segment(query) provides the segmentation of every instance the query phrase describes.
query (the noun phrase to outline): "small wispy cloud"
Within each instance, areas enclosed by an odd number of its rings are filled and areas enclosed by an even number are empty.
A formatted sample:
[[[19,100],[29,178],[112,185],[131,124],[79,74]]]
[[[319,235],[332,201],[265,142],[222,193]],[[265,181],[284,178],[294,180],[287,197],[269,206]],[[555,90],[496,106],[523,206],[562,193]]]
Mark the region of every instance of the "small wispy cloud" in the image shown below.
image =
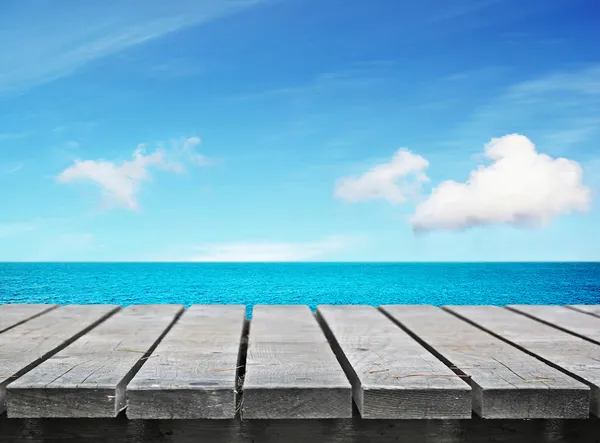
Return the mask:
[[[102,160],[77,160],[69,167],[58,175],[57,179],[59,183],[70,183],[74,181],[87,180],[95,183],[100,186],[107,202],[112,202],[130,209],[138,209],[138,204],[136,200],[136,195],[142,182],[151,178],[149,168],[153,166],[167,167],[163,152],[156,152],[149,155],[145,155],[143,148],[139,148],[134,152],[132,161],[126,161],[119,165],[115,163]]]
[[[5,166],[0,165],[0,176],[13,174],[19,171],[23,168],[24,164],[24,163],[20,162],[18,163],[11,164],[3,165]]]
[[[583,118],[575,121],[572,120],[568,123],[572,126],[568,129],[566,129],[553,131],[546,134],[545,139],[551,142],[564,146],[573,145],[585,142],[591,139],[596,133],[600,132],[600,118],[596,119]]]
[[[330,254],[343,251],[351,247],[357,243],[357,238],[337,235],[313,242],[274,242],[270,241],[260,242],[251,241],[207,244],[197,246],[192,253],[187,256],[176,257],[167,261],[204,262],[286,262],[309,261],[324,259]]]
[[[214,164],[214,160],[210,159],[203,155],[196,152],[196,147],[201,144],[201,138],[194,136],[183,140],[181,143],[181,153],[189,159],[193,163],[199,166],[210,166]]]
[[[509,127],[511,131],[535,134],[552,152],[564,155],[578,144],[590,141],[600,130],[600,65],[596,64],[576,69],[543,75],[533,79],[519,82],[508,87],[492,100],[476,109],[466,123],[459,127],[457,140],[462,146],[471,145],[475,142],[479,143],[491,133],[504,132]]]
[[[587,95],[596,95],[600,94],[600,65],[595,65],[573,72],[562,72],[549,75],[542,78],[523,82],[513,86],[509,90],[507,95],[511,98],[516,99],[520,98],[527,102],[532,96],[549,93],[572,92]]]
[[[335,197],[352,203],[370,200],[385,200],[391,203],[404,203],[409,196],[413,196],[421,189],[421,185],[429,180],[424,171],[430,164],[422,157],[412,153],[407,149],[398,150],[389,162],[376,165],[361,175],[341,178],[337,181],[334,192]]]
[[[509,66],[492,65],[494,66],[484,66],[456,72],[452,74],[442,77],[440,81],[447,82],[456,82],[477,79],[477,80],[482,79],[489,80],[490,77],[497,77],[505,73],[509,70]]]
[[[146,154],[146,146],[142,144],[134,151],[132,160],[119,163],[103,160],[77,160],[57,176],[57,182],[64,184],[80,181],[85,181],[94,183],[101,188],[105,203],[109,206],[119,206],[136,211],[139,207],[137,197],[141,184],[152,179],[150,169],[155,168],[165,171],[180,173],[184,171],[185,167],[181,161],[183,155],[190,161],[197,165],[205,166],[210,164],[209,160],[195,152],[195,147],[201,142],[197,136],[182,140],[180,146],[176,145],[173,151],[158,150],[150,154]]]
[[[318,98],[324,94],[365,87],[370,87],[392,77],[399,67],[396,62],[387,60],[374,60],[369,62],[357,62],[343,69],[321,73],[300,83],[235,96],[234,99],[241,100],[255,100],[285,97],[287,100],[296,98],[302,100]]]
[[[505,224],[520,227],[531,227],[544,226],[556,217],[576,211],[585,212],[589,209],[592,197],[592,190],[583,183],[583,169],[577,162],[563,158],[552,158],[545,154],[537,152],[535,145],[526,137],[515,133],[499,138],[493,139],[485,146],[485,155],[492,163],[487,166],[481,166],[471,172],[468,180],[464,184],[449,180],[441,183],[426,200],[419,204],[409,222],[417,232],[440,230],[457,231],[479,226],[498,224]]]

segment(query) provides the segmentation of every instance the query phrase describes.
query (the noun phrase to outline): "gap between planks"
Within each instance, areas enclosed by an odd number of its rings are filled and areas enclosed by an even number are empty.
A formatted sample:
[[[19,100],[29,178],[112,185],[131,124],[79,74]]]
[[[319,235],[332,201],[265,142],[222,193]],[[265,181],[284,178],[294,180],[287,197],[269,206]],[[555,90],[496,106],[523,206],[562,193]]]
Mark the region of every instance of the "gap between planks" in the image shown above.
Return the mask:
[[[8,386],[7,408],[9,417],[38,418],[115,417],[125,406],[125,387],[150,355],[156,344],[166,333],[184,309],[182,305],[161,305],[130,305],[104,321],[68,346]]]
[[[583,312],[563,306],[557,305],[508,305],[504,307],[511,311],[525,316],[529,318],[595,344],[600,345],[600,318],[590,313]]]
[[[241,305],[192,305],[182,316],[166,337],[157,346],[153,359],[147,362],[135,376],[127,387],[128,408],[127,417],[134,419],[234,419],[236,414],[242,357],[240,357],[246,319],[245,307]]]
[[[0,306],[0,333],[5,332],[28,321],[40,316],[58,307],[60,305],[52,304],[5,304]]]
[[[8,372],[0,375],[0,411],[5,411],[6,392],[7,386],[44,362],[71,344],[111,316],[119,311],[120,307],[115,305],[68,305],[47,311],[44,315],[37,316],[22,324],[0,335],[0,344],[3,340],[6,345],[3,350],[1,345],[0,350],[11,357],[5,365],[0,364],[0,372]],[[27,349],[16,348],[11,350],[10,346],[13,340],[19,340],[31,334],[35,340],[40,331],[47,329],[51,331],[55,324],[48,324],[49,319],[60,322],[66,322],[70,315],[75,316],[78,310],[86,312],[90,316],[80,323],[73,332],[61,331],[62,336],[51,335],[51,339],[57,341],[49,346],[46,340],[42,342],[42,349],[38,348],[37,354],[27,355]],[[15,361],[16,356],[25,354],[21,361]],[[33,324],[34,329],[30,329]]]
[[[471,387],[433,354],[401,329],[385,315],[372,306],[340,305],[321,305],[316,309],[321,323],[330,344],[353,387],[353,397],[363,419],[437,419],[470,418],[472,414]]]
[[[465,380],[473,387],[473,409],[480,417],[498,419],[568,419],[589,417],[590,407],[590,387],[559,371],[475,326],[432,305],[386,305],[379,307],[388,317],[458,374],[465,374]]]
[[[590,359],[585,353],[590,352],[596,356],[600,349],[597,345],[581,338],[528,317],[512,310],[502,307],[486,305],[476,306],[451,305],[441,307],[453,315],[475,326],[522,351],[578,381],[589,386],[591,390],[591,397],[590,410],[592,415],[600,416],[600,391],[598,379],[595,372],[590,371],[585,361]],[[516,326],[509,321],[520,316],[533,327],[536,323],[541,328],[545,328],[556,331],[554,335],[560,335],[557,345],[561,346],[567,340],[576,352],[575,361],[568,359],[563,362],[562,354],[552,355],[553,346],[546,348],[535,347],[539,340],[527,341],[518,340],[519,336],[511,337],[510,329],[502,330],[496,330],[503,327],[504,322],[494,326],[494,321],[499,321],[492,316],[483,318],[476,318],[481,309],[488,309],[497,310],[500,316],[509,315],[506,320],[511,328]],[[466,309],[476,309],[472,312],[462,312]],[[543,343],[550,337],[544,337]],[[516,323],[518,329],[522,324]],[[597,357],[590,360],[599,361]]]
[[[239,417],[239,411],[243,404],[243,381],[246,369],[246,357],[248,349],[248,333],[251,321],[246,318],[244,326],[244,332],[240,344],[240,351],[237,369],[237,378],[236,388],[239,392],[236,409],[236,417]],[[443,308],[448,312],[464,321],[473,325],[483,330],[530,355],[566,373],[577,380],[579,378],[571,374],[561,368],[540,358],[536,355],[516,345],[491,331],[489,331],[451,311]],[[137,372],[154,350],[177,321],[181,314],[175,320],[156,342],[152,349],[147,352],[142,358],[138,367],[135,372]],[[466,375],[455,367],[419,340],[418,341],[430,352],[440,360],[455,373],[461,377]],[[71,340],[53,351],[51,355],[56,353],[96,326],[116,312],[114,311]],[[327,336],[327,341],[332,348],[334,344]],[[38,316],[50,310],[47,310],[37,315]],[[42,359],[35,364],[41,363]],[[324,326],[320,323],[322,330]],[[35,366],[34,363],[29,369]],[[50,356],[46,354],[46,359]],[[325,330],[322,331],[327,335]],[[314,315],[318,318],[315,312]]]

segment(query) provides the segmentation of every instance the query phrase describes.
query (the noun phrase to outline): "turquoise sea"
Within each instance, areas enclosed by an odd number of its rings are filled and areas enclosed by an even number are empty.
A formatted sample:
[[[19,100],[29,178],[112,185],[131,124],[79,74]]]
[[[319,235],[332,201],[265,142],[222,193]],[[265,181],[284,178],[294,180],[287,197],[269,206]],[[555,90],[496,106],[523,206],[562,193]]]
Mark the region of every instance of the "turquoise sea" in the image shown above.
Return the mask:
[[[512,303],[545,304],[600,304],[600,263],[297,263],[239,264],[225,263],[203,264],[181,263],[0,263],[0,303],[112,303],[124,305],[143,303],[237,303],[249,306],[256,304],[308,304],[313,308],[319,304],[365,304],[376,305],[392,303],[411,304],[491,304],[502,305]]]

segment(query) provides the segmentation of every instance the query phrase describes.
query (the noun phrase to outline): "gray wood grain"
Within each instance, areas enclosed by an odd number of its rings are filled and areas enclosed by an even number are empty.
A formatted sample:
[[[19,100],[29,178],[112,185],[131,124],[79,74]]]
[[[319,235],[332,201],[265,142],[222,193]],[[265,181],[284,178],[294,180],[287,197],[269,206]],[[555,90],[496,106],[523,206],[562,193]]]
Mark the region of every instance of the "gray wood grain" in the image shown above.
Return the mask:
[[[7,403],[7,412],[9,417],[39,417],[43,418],[58,417],[115,417],[125,406],[124,387],[143,362],[143,358],[161,337],[184,307],[180,305],[133,305],[123,309],[32,370],[8,386]]]
[[[375,308],[370,306],[334,306],[322,305],[317,308],[317,313],[352,384],[354,400],[363,419],[430,419],[471,418],[471,388],[442,362]]]
[[[279,418],[335,418],[352,417],[352,398],[351,387],[328,342],[309,308],[302,305],[279,306],[275,305],[256,305],[253,310],[250,328],[245,377],[243,386],[242,413],[243,418]]]
[[[553,368],[509,344],[437,307],[426,305],[387,305],[380,308],[413,334],[446,362],[466,376],[473,389],[473,410],[483,418],[525,419],[538,418],[585,418],[589,416],[590,404],[590,390],[588,386]]]
[[[567,307],[581,312],[599,317],[600,317],[600,305],[568,305]]]
[[[193,305],[183,315],[165,337],[142,368],[127,386],[128,407],[127,416],[133,419],[195,419],[208,418],[221,419],[234,418],[236,414],[236,388],[241,341],[245,322],[246,308],[242,305]]]
[[[117,310],[120,306],[110,305],[68,305],[50,311],[6,331],[0,335],[0,412],[5,410],[6,392],[6,385],[73,341]]]
[[[546,305],[508,305],[507,308],[523,314],[552,326],[594,342],[600,345],[600,318],[573,310],[562,306]]]
[[[5,304],[0,306],[0,333],[22,323],[56,307],[58,305],[46,304]]]
[[[595,415],[600,415],[600,346],[568,333],[504,308],[492,306],[445,306],[446,309],[513,344],[585,383],[591,388],[591,412]]]

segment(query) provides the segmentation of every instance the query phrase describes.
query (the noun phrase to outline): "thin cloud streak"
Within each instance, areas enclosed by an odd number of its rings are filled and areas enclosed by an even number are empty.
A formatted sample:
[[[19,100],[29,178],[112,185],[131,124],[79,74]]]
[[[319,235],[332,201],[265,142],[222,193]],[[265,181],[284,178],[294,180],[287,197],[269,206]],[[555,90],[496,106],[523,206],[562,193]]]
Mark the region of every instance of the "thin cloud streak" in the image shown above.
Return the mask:
[[[526,132],[543,141],[549,152],[555,155],[568,155],[575,144],[580,144],[591,141],[600,128],[600,64],[593,64],[578,69],[562,71],[515,83],[501,91],[496,97],[474,110],[469,118],[457,128],[455,137],[451,144],[458,146],[470,146],[474,148],[488,139],[489,135],[503,131]]]
[[[7,166],[3,168],[0,168],[0,176],[3,176],[13,174],[19,171],[23,168],[24,164],[22,162],[16,164]]]
[[[72,0],[42,3],[23,0],[8,13],[0,16],[0,96],[26,91],[33,87],[74,73],[90,62],[186,28],[203,24],[240,11],[268,0],[212,0],[208,1],[178,0],[167,2],[153,0],[126,2],[110,0],[101,3],[79,2]]]

